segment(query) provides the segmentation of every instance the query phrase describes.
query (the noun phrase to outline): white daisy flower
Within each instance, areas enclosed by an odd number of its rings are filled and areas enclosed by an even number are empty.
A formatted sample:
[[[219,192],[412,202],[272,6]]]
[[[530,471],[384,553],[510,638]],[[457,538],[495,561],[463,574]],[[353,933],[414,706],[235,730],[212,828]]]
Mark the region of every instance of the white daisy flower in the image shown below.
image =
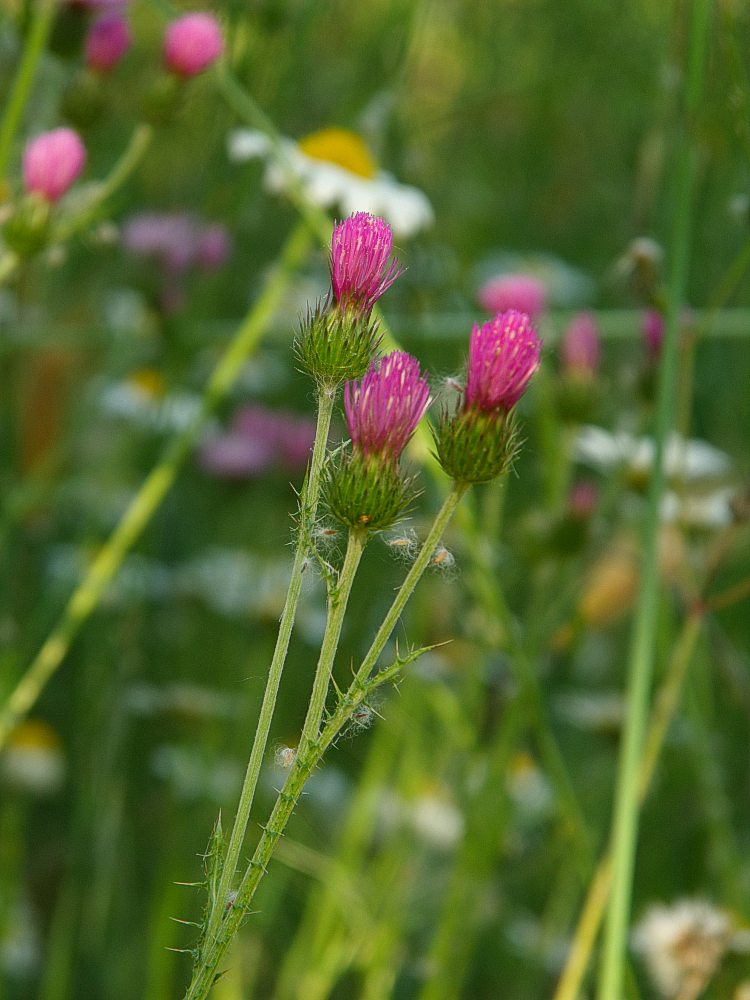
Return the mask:
[[[268,136],[254,129],[238,129],[231,132],[228,138],[229,159],[237,163],[259,158],[266,163],[264,182],[267,189],[274,193],[286,193],[294,183],[300,184],[309,200],[326,209],[338,208],[344,216],[361,211],[380,216],[388,222],[397,237],[409,238],[434,222],[433,209],[426,195],[418,188],[400,183],[391,174],[379,169],[361,138],[353,132],[334,127],[321,130],[297,142],[284,138],[279,151]]]
[[[634,478],[644,478],[650,473],[653,466],[655,451],[655,440],[647,437],[637,437],[626,432],[610,432],[595,426],[584,426],[579,431],[573,446],[573,459],[604,471],[624,466]],[[728,455],[704,441],[693,439],[685,439],[675,433],[670,438],[665,448],[664,459],[667,478],[688,483],[721,478],[731,471],[731,461]]]
[[[732,511],[732,501],[736,495],[736,490],[731,487],[722,487],[713,491],[699,494],[679,494],[668,490],[662,498],[661,519],[668,523],[677,523],[687,527],[714,529],[721,529],[731,524],[734,518]]]
[[[747,934],[736,929],[728,913],[703,900],[687,900],[679,900],[670,906],[656,905],[650,908],[633,931],[633,948],[641,954],[653,981],[661,995],[666,998],[698,998],[712,978],[728,950],[747,952]]]

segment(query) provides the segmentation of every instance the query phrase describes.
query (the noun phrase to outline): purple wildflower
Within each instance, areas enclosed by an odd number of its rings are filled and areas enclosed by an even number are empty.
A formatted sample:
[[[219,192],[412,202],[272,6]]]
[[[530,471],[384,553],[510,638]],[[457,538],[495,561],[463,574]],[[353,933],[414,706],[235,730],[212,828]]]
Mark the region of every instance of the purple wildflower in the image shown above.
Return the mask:
[[[231,251],[230,237],[221,224],[203,224],[201,220],[187,212],[159,213],[144,212],[131,216],[125,225],[122,240],[127,250],[134,255],[156,258],[167,273],[174,275],[182,274],[194,266],[207,270],[214,270],[222,265]]]
[[[465,395],[466,409],[476,409],[487,412],[498,410],[508,412],[519,400],[540,363],[541,342],[528,315],[514,310],[508,310],[480,326],[475,325],[471,336]]]
[[[597,325],[592,313],[583,312],[574,316],[564,333],[561,342],[560,351],[563,368],[566,373],[576,377],[590,378],[595,375],[600,360],[600,339]]]
[[[545,285],[538,279],[526,274],[506,274],[491,279],[481,286],[477,293],[478,301],[483,308],[492,313],[503,312],[511,309],[526,313],[533,320],[546,308],[547,296]]]
[[[86,158],[86,150],[77,132],[67,128],[58,128],[35,137],[27,144],[23,156],[23,171],[24,185],[27,192],[39,194],[49,202],[56,202],[68,191],[85,166]]]
[[[377,300],[393,283],[402,271],[396,259],[388,263],[392,244],[392,231],[384,220],[364,212],[358,212],[334,227],[331,248],[331,282],[335,303],[369,314]]]
[[[374,362],[361,380],[347,381],[344,397],[347,424],[354,449],[365,456],[377,455],[395,463],[404,449],[429,403],[429,387],[426,377],[420,373],[419,361],[407,353],[396,351],[382,358],[378,367]]]
[[[201,450],[201,464],[206,471],[218,477],[232,479],[254,478],[276,469],[292,472],[303,471],[309,458],[315,435],[315,422],[283,411],[276,411],[255,405],[242,407],[235,415],[227,431],[206,441]]]

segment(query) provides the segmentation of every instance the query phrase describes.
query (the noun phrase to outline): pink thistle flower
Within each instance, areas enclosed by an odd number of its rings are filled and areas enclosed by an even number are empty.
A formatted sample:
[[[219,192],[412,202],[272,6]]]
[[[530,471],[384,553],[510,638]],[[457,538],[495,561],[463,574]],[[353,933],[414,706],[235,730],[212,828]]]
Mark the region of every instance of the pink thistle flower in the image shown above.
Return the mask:
[[[525,313],[533,320],[546,308],[547,296],[545,285],[538,279],[524,274],[508,274],[493,278],[480,287],[477,294],[479,303],[483,308],[492,313],[514,310]]]
[[[381,359],[379,367],[373,362],[368,372],[359,380],[348,381],[345,387],[344,400],[348,429],[354,448],[365,456],[377,455],[396,463],[430,402],[429,387],[426,377],[420,373],[419,361],[407,353],[396,351]]]
[[[591,313],[583,312],[574,316],[564,333],[561,340],[560,351],[563,369],[566,373],[576,377],[590,378],[594,376],[598,367],[600,358],[600,338],[598,329],[595,319]]]
[[[83,169],[86,161],[86,150],[78,134],[69,128],[59,128],[38,136],[27,144],[23,156],[23,171],[24,185],[27,192],[39,194],[49,202],[56,202],[66,193]]]
[[[480,326],[475,325],[471,335],[465,394],[466,407],[488,412],[496,410],[509,411],[519,400],[540,363],[541,341],[528,315],[515,310],[507,310]]]
[[[163,49],[164,60],[168,70],[183,78],[188,78],[200,73],[217,60],[223,50],[223,38],[220,26],[215,17],[208,13],[194,13],[180,17],[168,25],[165,35]]]
[[[377,300],[393,283],[403,271],[396,260],[389,263],[389,257],[392,245],[392,231],[384,219],[359,211],[334,227],[331,248],[331,285],[336,303],[369,314]]]
[[[112,71],[130,47],[131,41],[131,34],[127,20],[119,13],[110,13],[103,16],[94,21],[86,37],[84,57],[87,67],[95,72],[106,73]]]

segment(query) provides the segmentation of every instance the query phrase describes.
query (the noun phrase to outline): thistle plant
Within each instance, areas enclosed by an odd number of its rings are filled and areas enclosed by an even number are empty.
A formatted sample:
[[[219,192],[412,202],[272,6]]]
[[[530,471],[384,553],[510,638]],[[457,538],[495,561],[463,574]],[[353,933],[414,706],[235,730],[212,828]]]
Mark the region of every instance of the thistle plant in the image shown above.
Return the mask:
[[[517,448],[512,412],[538,366],[541,343],[527,315],[509,311],[472,333],[463,399],[453,415],[443,414],[436,436],[439,460],[454,482],[348,688],[338,692],[333,707],[328,705],[332,674],[352,586],[369,537],[400,520],[413,496],[411,481],[400,467],[400,457],[429,403],[429,385],[417,359],[399,350],[370,363],[365,373],[346,382],[343,402],[351,441],[324,458],[324,445],[334,397],[336,375],[347,362],[341,343],[332,345],[328,357],[337,357],[337,367],[315,373],[320,399],[318,434],[300,508],[295,565],[240,803],[227,848],[218,821],[206,854],[208,899],[194,955],[194,972],[185,1000],[201,1000],[209,994],[228,946],[250,910],[253,897],[307,780],[335,739],[368,704],[377,688],[397,678],[426,648],[412,649],[378,670],[379,660],[411,595],[434,556],[451,516],[471,483],[491,479],[506,471]],[[327,508],[348,530],[346,553],[338,571],[325,564],[328,593],[327,620],[305,719],[296,751],[288,753],[289,771],[250,861],[238,879],[237,872],[299,593],[302,560],[317,554],[312,530],[321,482]],[[367,318],[376,298],[387,288],[394,273],[380,240],[351,239],[353,234],[382,233],[382,226],[358,215],[335,230],[332,246],[332,294],[327,311],[340,314],[326,328],[345,343],[353,327]],[[298,341],[298,355],[306,337],[321,337],[322,326],[307,322]],[[325,434],[321,433],[320,412],[325,412]]]

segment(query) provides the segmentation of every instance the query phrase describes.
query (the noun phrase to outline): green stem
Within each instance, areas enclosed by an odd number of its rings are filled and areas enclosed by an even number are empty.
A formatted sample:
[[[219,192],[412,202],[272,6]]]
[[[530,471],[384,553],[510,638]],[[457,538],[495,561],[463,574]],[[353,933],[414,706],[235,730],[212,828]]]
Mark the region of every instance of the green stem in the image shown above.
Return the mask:
[[[38,65],[47,43],[54,19],[58,0],[37,0],[32,5],[33,13],[22,58],[8,99],[0,128],[0,179],[5,177],[14,137],[19,125],[30,94]]]
[[[354,684],[363,684],[367,680],[376,664],[378,659],[397,624],[403,610],[430,561],[450,519],[464,494],[468,488],[467,484],[454,483],[445,499],[419,552],[360,666],[355,677]]]
[[[324,704],[325,692],[321,703],[320,692],[313,696],[303,732],[314,734],[309,738],[303,735],[294,764],[279,795],[237,892],[237,896],[230,908],[224,911],[219,927],[206,933],[185,1000],[204,1000],[215,982],[216,970],[250,906],[254,894],[266,870],[276,844],[282,835],[307,780],[330,745],[356,710],[376,688],[389,681],[422,652],[417,650],[371,677],[370,675],[408,600],[424,572],[455,509],[467,488],[467,484],[454,484],[436,517],[415,561],[397,594],[360,667],[345,694],[340,697],[336,708],[318,736],[317,731]],[[332,602],[316,678],[322,674],[330,675],[328,660],[335,653],[334,632],[341,627],[336,620],[343,617],[349,588],[361,554],[362,541],[352,531],[339,584],[340,592],[338,605]]]
[[[655,458],[643,535],[643,572],[629,659],[626,714],[618,774],[612,833],[613,881],[608,910],[597,995],[600,1000],[619,1000],[622,996],[639,815],[639,774],[653,670],[658,597],[657,548],[661,501],[665,483],[663,455],[675,408],[679,321],[688,275],[696,152],[689,136],[682,137],[676,166],[675,201],[676,206],[671,244],[673,256],[668,292],[665,340],[660,371],[655,434]],[[687,127],[691,126],[700,104],[708,32],[709,0],[693,0],[691,7],[685,114]]]
[[[214,908],[209,917],[208,934],[213,936],[223,915],[224,902],[231,891],[238,866],[265,752],[302,586],[304,566],[309,552],[310,538],[318,506],[321,476],[335,398],[335,392],[321,392],[319,399],[316,433],[310,467],[300,500],[300,521],[295,556],[286,598],[280,621],[279,630],[269,671],[247,769],[214,903]]]
[[[117,526],[98,554],[85,577],[72,594],[59,620],[0,711],[0,748],[4,744],[13,728],[29,711],[50,679],[62,663],[76,634],[99,603],[106,588],[119,568],[125,556],[143,532],[175,480],[182,463],[190,452],[207,417],[216,407],[236,380],[249,354],[253,351],[271,320],[294,271],[302,263],[310,245],[309,230],[301,223],[293,232],[286,244],[280,261],[262,293],[217,363],[204,392],[200,411],[186,429],[168,445],[162,459],[147,477]]]
[[[332,591],[329,601],[329,611],[308,709],[302,730],[301,743],[302,748],[314,743],[318,736],[324,712],[333,664],[340,637],[344,617],[352,585],[367,539],[367,531],[349,530],[347,548],[343,565],[337,582]]]
[[[279,794],[252,858],[248,865],[232,905],[224,913],[219,930],[215,934],[206,936],[193,977],[184,1000],[205,1000],[216,979],[218,966],[250,907],[253,897],[269,863],[275,847],[281,837],[307,781],[328,748],[351,718],[354,712],[378,687],[393,680],[405,666],[425,650],[420,650],[403,659],[398,659],[364,684],[354,680],[345,694],[340,697],[336,707],[317,739],[305,746],[301,745],[283,788]]]

